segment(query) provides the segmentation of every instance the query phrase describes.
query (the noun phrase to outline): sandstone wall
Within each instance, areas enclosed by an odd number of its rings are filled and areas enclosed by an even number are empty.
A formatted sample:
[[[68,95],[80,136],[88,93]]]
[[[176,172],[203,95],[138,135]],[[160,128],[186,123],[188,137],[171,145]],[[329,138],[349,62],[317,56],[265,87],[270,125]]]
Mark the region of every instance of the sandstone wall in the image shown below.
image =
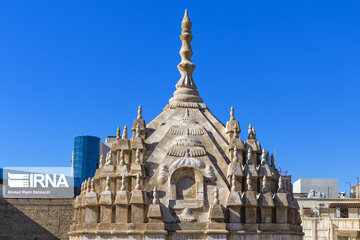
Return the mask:
[[[69,227],[72,221],[73,211],[73,199],[8,199],[0,198],[0,224],[1,228],[0,233],[0,239],[15,240],[19,239],[24,240],[30,239],[35,240],[46,239],[68,239],[67,232],[69,231]]]

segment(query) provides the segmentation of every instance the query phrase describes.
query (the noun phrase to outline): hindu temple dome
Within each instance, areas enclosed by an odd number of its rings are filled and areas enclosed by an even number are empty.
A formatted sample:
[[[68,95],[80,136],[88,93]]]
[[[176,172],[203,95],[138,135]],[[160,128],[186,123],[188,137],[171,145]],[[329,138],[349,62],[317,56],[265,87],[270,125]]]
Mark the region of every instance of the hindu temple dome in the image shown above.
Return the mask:
[[[225,240],[229,239],[250,240],[270,239],[275,240],[297,240],[303,237],[297,202],[294,198],[289,185],[284,183],[275,165],[275,158],[260,146],[254,127],[250,125],[247,130],[249,135],[244,142],[240,137],[241,128],[235,117],[234,109],[230,108],[230,117],[225,126],[212,114],[200,96],[192,75],[196,66],[190,61],[193,54],[190,44],[193,38],[191,30],[192,24],[186,11],[181,24],[182,30],[180,38],[182,43],[180,51],[181,61],[177,67],[181,75],[172,98],[160,114],[147,125],[143,118],[141,105],[130,129],[132,133],[130,139],[127,127],[117,129],[116,138],[109,153],[101,158],[94,177],[83,182],[81,194],[74,200],[75,213],[69,234],[71,240],[90,239],[113,239],[130,240],[147,239],[151,240],[172,239],[212,239]]]

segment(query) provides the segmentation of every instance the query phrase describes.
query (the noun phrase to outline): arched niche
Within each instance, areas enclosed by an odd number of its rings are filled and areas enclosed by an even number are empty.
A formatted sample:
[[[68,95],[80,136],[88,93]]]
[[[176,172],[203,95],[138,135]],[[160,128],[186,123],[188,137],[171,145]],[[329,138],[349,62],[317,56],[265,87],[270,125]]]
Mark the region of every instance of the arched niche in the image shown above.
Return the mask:
[[[180,209],[187,207],[190,208],[199,208],[203,206],[204,196],[204,178],[202,173],[197,169],[193,167],[187,166],[176,168],[172,173],[170,177],[169,185],[170,201],[170,207]]]

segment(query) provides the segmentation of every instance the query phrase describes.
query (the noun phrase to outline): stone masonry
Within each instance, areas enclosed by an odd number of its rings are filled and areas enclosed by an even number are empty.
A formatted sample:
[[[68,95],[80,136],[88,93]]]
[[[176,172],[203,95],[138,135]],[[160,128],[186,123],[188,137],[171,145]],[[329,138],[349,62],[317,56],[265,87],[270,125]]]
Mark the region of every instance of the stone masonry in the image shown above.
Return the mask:
[[[196,66],[190,61],[193,53],[190,44],[193,38],[191,30],[192,24],[186,11],[181,25],[182,33],[180,37],[182,44],[180,51],[181,61],[177,67],[181,75],[172,98],[160,114],[147,125],[142,116],[142,107],[138,108],[138,115],[131,126],[132,138],[128,137],[128,130],[125,125],[122,134],[118,127],[115,141],[106,157],[101,157],[99,166],[94,177],[83,183],[81,193],[74,201],[74,217],[69,234],[71,240],[90,239],[172,239],[215,239],[224,240],[228,239],[251,240],[269,239],[276,240],[300,240],[303,236],[297,202],[294,198],[290,187],[284,184],[276,168],[273,155],[262,149],[253,126],[248,126],[248,138],[244,142],[239,136],[241,130],[232,107],[229,121],[224,125],[212,114],[200,96],[192,75]]]

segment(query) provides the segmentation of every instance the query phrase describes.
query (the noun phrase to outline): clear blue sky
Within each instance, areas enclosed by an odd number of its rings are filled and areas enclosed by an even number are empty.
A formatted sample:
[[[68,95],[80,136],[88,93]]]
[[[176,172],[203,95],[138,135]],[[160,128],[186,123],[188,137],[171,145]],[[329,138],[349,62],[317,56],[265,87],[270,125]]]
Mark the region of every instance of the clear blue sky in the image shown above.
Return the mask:
[[[276,149],[277,164],[297,178],[339,178],[339,190],[346,190],[345,181],[355,183],[360,167],[359,149],[360,143],[360,98],[359,94],[360,84],[360,1],[309,1],[299,1],[142,1],[0,1],[0,166],[70,166],[70,162],[74,136],[84,134],[100,136],[103,140],[106,136],[115,134],[117,126],[130,125],[137,114],[137,106],[142,103],[144,117],[148,123],[161,112],[171,96],[179,76],[176,66],[180,61],[180,22],[187,7],[193,24],[193,62],[197,65],[194,78],[202,97],[213,113],[224,123],[229,119],[229,106],[234,105],[242,130],[241,137],[246,140],[248,123],[253,123],[262,146],[272,152]]]

